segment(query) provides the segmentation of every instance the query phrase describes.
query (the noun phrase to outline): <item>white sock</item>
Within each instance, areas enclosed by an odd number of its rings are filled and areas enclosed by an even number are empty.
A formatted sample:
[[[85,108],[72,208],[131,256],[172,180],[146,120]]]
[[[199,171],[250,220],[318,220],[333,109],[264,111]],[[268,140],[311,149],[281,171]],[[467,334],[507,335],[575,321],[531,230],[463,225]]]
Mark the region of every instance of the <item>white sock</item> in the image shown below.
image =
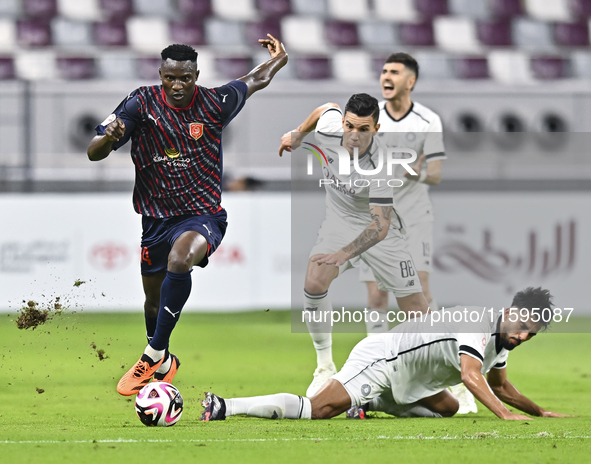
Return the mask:
[[[172,357],[169,355],[167,358],[156,371],[157,373],[166,374],[169,370],[171,366],[172,362]]]
[[[159,361],[163,358],[166,351],[167,350],[156,350],[153,348],[148,344],[145,350],[144,349],[144,353],[148,356],[154,361],[158,362]]]
[[[315,348],[317,353],[317,363],[318,367],[328,367],[333,364],[332,357],[332,347],[330,315],[332,311],[332,306],[327,292],[320,294],[310,294],[304,290],[304,317]]]
[[[226,416],[245,414],[249,416],[272,419],[311,419],[311,404],[308,398],[286,393],[282,393],[272,395],[243,398],[225,399],[226,407]]]
[[[387,317],[387,310],[379,310],[367,308],[366,328],[368,336],[374,334],[384,333],[388,331],[389,327]],[[373,321],[377,319],[376,323],[371,321],[373,316]]]
[[[439,309],[438,304],[435,298],[430,299],[432,300],[428,304],[429,307],[432,312],[436,311]]]
[[[417,403],[407,404],[397,404],[393,401],[389,401],[380,396],[371,400],[369,408],[370,411],[380,411],[400,418],[421,417],[441,418],[442,416]]]

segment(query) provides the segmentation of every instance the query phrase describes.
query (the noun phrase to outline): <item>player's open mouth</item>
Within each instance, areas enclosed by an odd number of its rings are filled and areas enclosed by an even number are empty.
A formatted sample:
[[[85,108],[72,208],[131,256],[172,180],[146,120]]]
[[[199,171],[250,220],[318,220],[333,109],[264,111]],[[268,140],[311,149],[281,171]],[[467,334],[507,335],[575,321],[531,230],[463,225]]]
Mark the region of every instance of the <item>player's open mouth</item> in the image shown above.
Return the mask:
[[[174,94],[171,96],[175,99],[179,100],[183,98],[185,96],[182,94]]]
[[[389,84],[384,84],[382,87],[384,91],[392,91],[394,90],[394,86],[393,85],[388,83]]]

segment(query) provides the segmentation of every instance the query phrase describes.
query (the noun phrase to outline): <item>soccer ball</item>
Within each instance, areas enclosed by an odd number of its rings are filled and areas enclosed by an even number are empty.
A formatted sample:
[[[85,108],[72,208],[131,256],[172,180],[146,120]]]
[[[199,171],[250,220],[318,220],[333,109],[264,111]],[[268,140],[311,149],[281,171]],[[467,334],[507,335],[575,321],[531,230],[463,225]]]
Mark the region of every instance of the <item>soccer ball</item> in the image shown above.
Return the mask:
[[[165,382],[152,382],[144,386],[138,394],[135,403],[135,410],[142,423],[147,426],[172,426],[180,419],[183,409],[183,400],[181,395],[177,388],[170,384]]]

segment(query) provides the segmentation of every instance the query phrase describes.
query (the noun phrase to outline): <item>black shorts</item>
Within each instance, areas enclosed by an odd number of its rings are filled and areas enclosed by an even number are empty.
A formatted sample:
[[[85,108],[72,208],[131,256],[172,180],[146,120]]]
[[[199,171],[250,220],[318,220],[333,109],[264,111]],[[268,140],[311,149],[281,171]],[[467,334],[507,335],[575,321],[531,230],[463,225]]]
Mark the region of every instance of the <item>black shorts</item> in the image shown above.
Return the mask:
[[[208,258],[219,246],[225,234],[227,226],[227,213],[223,209],[213,215],[178,216],[166,218],[155,218],[146,216],[142,216],[142,225],[143,231],[141,245],[141,275],[150,275],[167,270],[168,257],[174,243],[181,234],[187,231],[195,231],[203,235],[208,244],[207,254],[197,266],[206,267],[209,262]]]

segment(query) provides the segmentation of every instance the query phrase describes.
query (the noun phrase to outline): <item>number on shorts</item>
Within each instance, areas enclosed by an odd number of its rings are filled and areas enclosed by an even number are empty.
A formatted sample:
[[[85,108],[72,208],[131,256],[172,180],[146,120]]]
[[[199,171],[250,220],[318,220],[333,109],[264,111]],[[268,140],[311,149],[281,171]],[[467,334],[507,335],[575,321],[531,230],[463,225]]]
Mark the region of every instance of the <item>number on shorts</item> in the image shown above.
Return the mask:
[[[413,264],[411,260],[407,260],[409,261],[402,261],[400,262],[401,274],[402,278],[406,278],[410,276],[414,276],[415,274],[413,267]]]

